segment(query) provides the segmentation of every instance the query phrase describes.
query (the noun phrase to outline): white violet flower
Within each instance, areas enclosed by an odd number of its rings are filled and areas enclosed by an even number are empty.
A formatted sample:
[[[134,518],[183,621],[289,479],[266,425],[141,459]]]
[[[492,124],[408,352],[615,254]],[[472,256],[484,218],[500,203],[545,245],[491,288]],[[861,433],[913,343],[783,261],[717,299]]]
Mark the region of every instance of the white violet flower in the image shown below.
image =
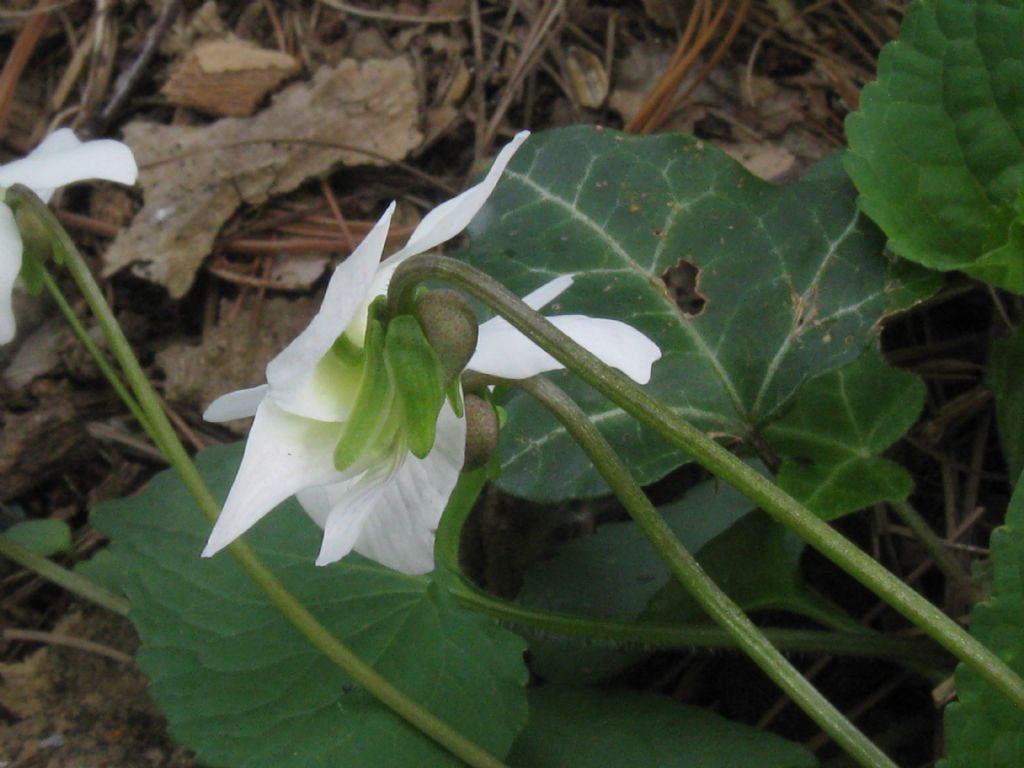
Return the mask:
[[[80,141],[70,129],[64,128],[53,132],[26,157],[0,166],[0,345],[9,342],[15,336],[15,321],[12,305],[12,292],[22,266],[23,244],[12,210],[3,202],[4,188],[20,183],[32,189],[44,202],[48,202],[58,188],[71,183],[92,179],[99,179],[131,184],[136,180],[138,169],[130,148],[123,143],[111,140]]]
[[[488,199],[510,159],[529,134],[522,131],[500,153],[483,181],[428,213],[399,252],[380,262],[392,213],[393,203],[353,253],[337,267],[329,282],[320,311],[305,330],[266,367],[267,384],[223,395],[210,405],[203,417],[219,422],[255,415],[238,473],[202,555],[209,557],[236,539],[285,499],[295,495],[304,509],[325,530],[317,565],[332,563],[354,550],[393,569],[415,575],[433,570],[433,546],[435,530],[463,466],[466,424],[445,401],[438,417],[433,445],[422,459],[410,453],[407,440],[388,437],[386,444],[341,471],[335,466],[335,449],[353,413],[362,378],[372,366],[354,363],[350,350],[370,347],[367,331],[370,304],[385,293],[396,266],[408,257],[434,249],[463,230]],[[650,339],[623,322],[579,316],[555,316],[549,320],[611,366],[615,366],[640,383],[646,383],[661,351]],[[477,348],[466,369],[505,378],[525,378],[563,366],[503,320],[496,317],[480,325]],[[572,285],[572,277],[562,276],[535,290],[523,300],[538,310]]]

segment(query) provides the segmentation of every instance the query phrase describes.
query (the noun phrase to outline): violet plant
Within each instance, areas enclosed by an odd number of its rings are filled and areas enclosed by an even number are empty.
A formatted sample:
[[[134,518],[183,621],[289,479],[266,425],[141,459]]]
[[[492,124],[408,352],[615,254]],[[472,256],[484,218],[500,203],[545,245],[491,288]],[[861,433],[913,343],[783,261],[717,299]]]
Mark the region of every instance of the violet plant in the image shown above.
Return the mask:
[[[1024,604],[1015,579],[1024,492],[1018,488],[996,543],[995,599],[979,609],[975,638],[836,531],[829,521],[876,503],[889,503],[926,542],[951,577],[964,578],[907,501],[912,482],[904,469],[880,454],[915,421],[924,397],[917,377],[890,368],[874,348],[879,321],[935,291],[935,274],[886,256],[884,236],[858,207],[858,192],[900,255],[1020,290],[1015,188],[1002,172],[989,184],[992,222],[982,237],[943,240],[943,248],[974,247],[931,264],[920,226],[895,200],[908,174],[881,159],[905,156],[889,145],[907,53],[934,56],[974,94],[985,77],[995,78],[996,112],[1017,126],[1021,100],[1000,78],[1020,70],[1023,21],[1019,3],[943,1],[912,6],[903,38],[882,56],[880,79],[851,123],[854,148],[845,160],[856,189],[836,161],[826,161],[790,187],[771,188],[701,141],[681,136],[643,138],[579,127],[514,138],[479,183],[427,214],[402,249],[381,260],[393,205],[331,277],[319,315],[267,367],[265,385],[224,395],[206,410],[211,421],[255,416],[247,442],[187,455],[85,263],[44,203],[57,185],[91,177],[131,183],[136,171],[129,149],[113,141],[82,143],[60,131],[27,158],[0,168],[0,333],[15,335],[9,297],[19,273],[29,289],[47,289],[127,406],[176,471],[157,476],[140,495],[97,508],[92,522],[110,538],[116,580],[96,562],[71,573],[0,535],[0,553],[133,620],[144,643],[138,656],[178,738],[212,766],[287,766],[330,764],[524,766],[621,764],[811,766],[817,759],[798,745],[656,697],[582,686],[580,668],[610,678],[637,649],[739,647],[861,766],[895,765],[800,673],[781,651],[878,655],[941,679],[958,658],[962,700],[951,709],[950,765],[1017,763],[1024,702],[1019,632],[1007,632]],[[633,519],[571,544],[530,572],[518,601],[501,600],[474,585],[458,557],[463,525],[486,483],[514,495],[549,502],[613,494]],[[930,639],[911,640],[868,632],[803,586],[798,557],[808,544],[885,601]],[[642,488],[687,462],[697,462],[734,491],[693,490],[679,502],[656,509]],[[106,337],[113,363],[91,341],[47,270],[50,254],[75,280]],[[757,626],[745,613],[765,607],[803,614],[824,630],[782,630]],[[956,112],[967,102],[927,84],[914,94],[965,131],[979,123]],[[665,288],[673,269],[694,274],[687,311]],[[564,682],[527,688],[526,646],[535,672]],[[470,245],[448,257],[434,252],[465,229]],[[1020,389],[1019,373],[1006,369],[998,387],[1008,400]],[[493,316],[482,322],[460,293],[486,306]],[[958,189],[939,189],[952,219]],[[983,68],[987,56],[1003,56],[1005,67]],[[441,281],[461,293],[424,290]]]

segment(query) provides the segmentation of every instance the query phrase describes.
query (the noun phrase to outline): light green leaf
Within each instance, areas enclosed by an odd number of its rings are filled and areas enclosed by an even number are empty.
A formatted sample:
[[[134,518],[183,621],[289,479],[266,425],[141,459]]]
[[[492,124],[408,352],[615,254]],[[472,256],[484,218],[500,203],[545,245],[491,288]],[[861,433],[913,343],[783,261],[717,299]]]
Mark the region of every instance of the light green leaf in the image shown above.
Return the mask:
[[[210,765],[279,768],[344,765],[448,766],[460,763],[376,702],[364,689],[349,686],[343,675],[287,622],[226,552],[205,561],[198,556],[210,530],[173,474],[163,472],[139,496],[103,505],[93,512],[93,524],[112,539],[110,551],[123,571],[125,592],[133,605],[131,617],[143,641],[137,660],[152,682],[150,691],[167,713],[173,735]],[[246,538],[275,574],[328,628],[404,692],[498,757],[504,755],[526,720],[522,639],[462,610],[426,577],[406,577],[355,555],[322,569],[313,565],[321,533],[294,502],[288,502],[262,521]],[[197,463],[214,493],[224,496],[242,456],[240,444],[203,451]]]
[[[1017,709],[975,673],[961,663],[956,674],[958,700],[947,707],[945,713],[947,758],[939,768],[1018,768],[1024,764],[1024,712]],[[975,607],[971,617],[970,633],[994,651],[1019,674],[1024,674],[1024,550],[1024,475],[1021,475],[1010,503],[1004,526],[994,531],[990,542],[993,566],[993,592],[991,598]]]
[[[1006,461],[1011,477],[1018,477],[1024,469],[1024,328],[1018,328],[1011,337],[993,342],[987,381],[994,395],[997,426]]]
[[[829,520],[877,502],[904,500],[912,490],[912,478],[902,467],[880,457],[881,453],[904,434],[916,420],[924,403],[926,393],[924,383],[913,374],[891,368],[877,351],[873,350],[853,363],[808,381],[798,390],[792,410],[766,429],[765,437],[769,445],[784,459],[778,477],[779,485],[823,518]]]
[[[757,179],[721,152],[686,135],[640,137],[582,127],[551,131],[534,136],[520,149],[492,197],[470,226],[471,242],[460,256],[486,270],[521,295],[559,274],[573,273],[576,283],[544,312],[611,317],[630,323],[657,341],[665,356],[655,364],[649,391],[682,416],[708,432],[748,440],[774,419],[805,378],[837,367],[860,356],[899,281],[891,277],[878,230],[857,212],[853,189],[834,158],[799,183],[777,188]],[[509,428],[503,436],[501,486],[513,494],[546,501],[600,495],[607,488],[561,427],[525,397],[509,402]],[[571,383],[570,389],[644,483],[652,482],[685,459],[587,387]],[[677,294],[690,294],[688,317],[667,293],[665,279]]]
[[[35,554],[43,557],[47,557],[68,552],[72,549],[72,536],[70,528],[65,521],[53,519],[31,519],[16,523],[4,531],[5,535],[13,541],[30,550]]]
[[[859,111],[847,117],[846,128],[850,146],[844,162],[861,195],[860,205],[884,230],[894,251],[902,257],[941,270],[960,269],[980,279],[1017,292],[1024,292],[1024,241],[1020,200],[1024,179],[1024,10],[1018,0],[917,0],[906,12],[899,40],[886,46],[879,57],[878,81],[864,89]]]
[[[802,747],[774,735],[733,722],[706,710],[676,703],[667,697],[650,694],[547,686],[529,691],[531,722],[515,744],[508,763],[515,768],[605,768],[610,765],[619,768],[810,768],[819,764],[814,756]]]

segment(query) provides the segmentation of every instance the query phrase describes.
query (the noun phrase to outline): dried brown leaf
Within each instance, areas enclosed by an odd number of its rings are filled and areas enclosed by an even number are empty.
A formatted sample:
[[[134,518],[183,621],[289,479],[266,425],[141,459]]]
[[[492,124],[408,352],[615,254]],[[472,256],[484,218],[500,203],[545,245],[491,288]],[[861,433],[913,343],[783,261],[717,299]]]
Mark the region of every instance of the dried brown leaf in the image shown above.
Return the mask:
[[[217,116],[247,116],[254,112],[262,99],[285,80],[298,73],[301,65],[296,58],[280,51],[261,48],[236,38],[200,42],[177,64],[161,92],[175,105],[195,108]]]
[[[124,134],[140,165],[140,182],[146,202],[128,229],[121,232],[104,255],[105,275],[129,266],[137,276],[164,285],[174,299],[186,294],[222,225],[241,204],[258,205],[271,196],[286,193],[340,163],[381,165],[403,157],[420,142],[413,68],[406,59],[360,61],[348,60],[320,69],[310,82],[293,84],[274,97],[271,106],[251,118],[226,118],[204,127],[166,126],[141,121],[127,125]]]

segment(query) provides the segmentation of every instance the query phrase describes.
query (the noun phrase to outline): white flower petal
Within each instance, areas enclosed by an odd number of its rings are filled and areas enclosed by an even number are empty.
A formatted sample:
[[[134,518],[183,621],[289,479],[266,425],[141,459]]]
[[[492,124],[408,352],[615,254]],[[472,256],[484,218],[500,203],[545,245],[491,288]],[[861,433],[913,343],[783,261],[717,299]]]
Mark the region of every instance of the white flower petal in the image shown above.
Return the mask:
[[[13,287],[20,271],[22,262],[22,241],[12,210],[0,201],[0,344],[6,344],[14,338],[16,328],[12,302]]]
[[[340,425],[319,422],[294,416],[280,409],[270,399],[265,399],[258,407],[237,475],[203,553],[204,558],[212,555],[235,540],[280,503],[301,489],[336,481],[342,477],[333,465],[333,450],[340,436]]]
[[[0,186],[9,186],[18,182],[32,188],[43,200],[48,200],[55,189],[70,183],[91,179],[101,179],[133,185],[137,177],[138,169],[130,148],[121,142],[110,140],[80,142],[68,131],[57,131],[26,157],[0,167]]]
[[[607,364],[620,370],[638,383],[645,384],[649,381],[652,364],[661,357],[661,351],[655,343],[639,331],[620,321],[576,315],[565,315],[546,318],[575,341]],[[506,379],[521,379],[549,371],[558,370],[564,366],[501,318],[495,317],[480,326],[477,349],[467,366],[469,370]]]
[[[529,131],[521,131],[499,153],[487,174],[480,183],[436,207],[425,216],[402,249],[388,259],[388,264],[393,260],[398,262],[409,256],[429,251],[462,232],[482,207],[494,189],[506,167],[517,150],[529,135]]]
[[[304,331],[268,364],[266,371],[274,400],[291,413],[325,421],[339,421],[347,416],[348,406],[331,396],[331,388],[323,386],[324,370],[318,371],[318,365],[341,334],[345,332],[369,298],[395,206],[392,202],[374,227],[347,259],[338,266],[331,278],[320,310]]]
[[[221,396],[212,402],[203,415],[204,420],[212,422],[222,422],[254,416],[259,405],[265,397],[270,387],[264,384],[256,387],[234,391]]]
[[[321,548],[314,564],[322,566],[335,562],[351,552],[368,516],[374,512],[383,486],[391,479],[392,473],[379,471],[366,472],[356,480],[307,489],[298,493],[297,498],[307,512],[324,530]]]
[[[433,547],[437,526],[462,469],[465,446],[465,420],[458,418],[446,402],[438,419],[436,443],[430,453],[422,460],[409,455],[392,479],[381,490],[373,513],[366,518],[354,548],[359,553],[391,568],[407,574],[420,574],[432,571],[434,567]]]
[[[573,275],[561,275],[523,297],[522,301],[534,310],[540,310],[568,289],[573,284],[574,280]]]

